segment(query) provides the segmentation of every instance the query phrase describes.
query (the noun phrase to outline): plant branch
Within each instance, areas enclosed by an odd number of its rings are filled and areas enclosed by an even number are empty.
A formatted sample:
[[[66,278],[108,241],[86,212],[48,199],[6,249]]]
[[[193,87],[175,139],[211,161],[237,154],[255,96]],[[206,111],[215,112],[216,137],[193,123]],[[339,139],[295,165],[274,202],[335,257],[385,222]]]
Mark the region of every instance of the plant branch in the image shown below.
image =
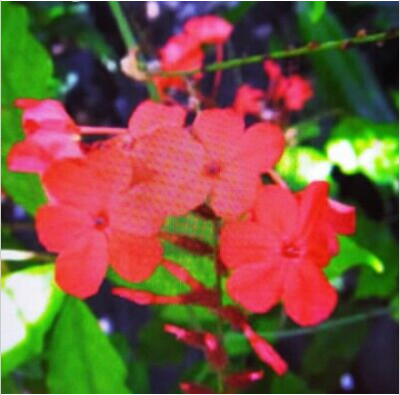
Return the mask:
[[[123,12],[119,1],[109,1],[108,3],[111,10],[118,26],[122,38],[127,49],[133,49],[137,48],[137,42],[131,30],[128,22]]]
[[[124,42],[126,48],[128,52],[133,49],[138,49],[138,43],[135,37],[125,16],[121,6],[118,1],[108,1],[109,6],[113,15],[115,19],[122,38]],[[160,100],[156,87],[152,81],[146,81],[147,89],[151,98],[156,101]],[[139,60],[143,62],[143,58]]]
[[[328,321],[315,327],[298,328],[276,331],[260,332],[260,335],[269,339],[280,339],[312,334],[322,331],[328,330],[348,325],[367,320],[372,318],[389,314],[395,309],[388,307],[382,307],[370,311],[347,316]],[[230,341],[239,341],[237,342],[245,341],[244,336],[240,333],[232,332],[226,335],[230,338]]]
[[[335,49],[345,50],[355,45],[377,42],[382,42],[399,37],[399,31],[397,29],[390,31],[361,36],[357,36],[340,40],[335,40],[322,43],[312,42],[301,47],[284,50],[280,50],[269,53],[254,55],[248,57],[231,59],[226,61],[213,63],[201,68],[189,70],[175,71],[166,72],[160,71],[151,74],[154,76],[158,75],[167,77],[176,76],[188,76],[204,72],[215,72],[221,70],[231,69],[249,64],[259,63],[267,59],[280,59],[312,54],[318,52]]]

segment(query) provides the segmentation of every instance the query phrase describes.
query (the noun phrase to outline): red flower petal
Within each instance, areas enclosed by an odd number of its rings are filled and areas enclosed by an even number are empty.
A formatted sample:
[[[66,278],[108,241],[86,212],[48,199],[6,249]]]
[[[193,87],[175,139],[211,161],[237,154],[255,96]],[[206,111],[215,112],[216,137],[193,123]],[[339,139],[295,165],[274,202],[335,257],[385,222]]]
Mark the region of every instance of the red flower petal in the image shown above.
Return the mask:
[[[220,251],[221,257],[225,265],[230,268],[234,268],[243,264],[254,263],[261,263],[267,260],[278,244],[279,240],[268,232],[265,228],[254,222],[247,221],[243,222],[228,222],[222,229],[220,236]]]
[[[215,391],[207,387],[200,384],[194,383],[182,382],[184,383],[180,383],[180,388],[184,394],[211,394],[215,393]]]
[[[111,265],[120,276],[129,281],[136,282],[140,282],[145,280],[151,276],[162,259],[163,252],[162,247],[159,241],[156,237],[142,237],[121,232],[113,231],[109,237],[109,252]]]
[[[276,61],[270,60],[266,60],[263,64],[264,69],[268,76],[270,80],[275,81],[281,78],[282,76],[282,71],[280,66]]]
[[[310,184],[302,191],[297,195],[300,199],[298,225],[298,233],[303,237],[307,237],[308,234],[314,230],[316,226],[320,226],[323,216],[326,212],[328,199],[329,185],[327,182],[321,181],[315,181]]]
[[[262,110],[262,104],[261,102],[265,95],[263,91],[259,89],[257,89],[245,84],[246,85],[241,85],[239,89],[237,90],[233,106],[236,112],[243,116],[246,114],[250,114],[259,115]]]
[[[176,215],[182,215],[205,201],[210,188],[208,181],[199,177],[203,169],[204,163],[204,148],[197,142],[183,129],[175,130],[161,130],[151,135],[138,140],[134,155],[144,162],[154,174],[151,180],[140,187],[140,194],[156,212],[160,210],[167,214]]]
[[[285,105],[289,110],[296,111],[301,110],[305,105],[308,100],[311,99],[314,93],[310,82],[303,78],[297,75],[293,75],[285,79],[287,82],[287,87],[285,97]]]
[[[48,99],[44,100],[26,99],[17,99],[15,102],[15,106],[24,110],[23,117],[23,127],[26,134],[29,135],[40,130],[55,133],[77,133],[79,130],[60,102]]]
[[[288,190],[279,186],[272,185],[265,186],[259,191],[255,206],[255,217],[256,221],[262,224],[268,232],[273,232],[276,236],[281,238],[290,237],[296,229],[298,225],[298,205],[296,200],[292,193]]]
[[[232,109],[210,109],[205,110],[198,114],[193,124],[193,133],[203,144],[207,152],[212,159],[222,162],[229,162],[239,150],[239,146],[238,142],[243,137],[244,131],[244,122],[241,116],[237,115]]]
[[[268,263],[264,264],[250,264],[237,268],[230,277],[227,284],[227,292],[233,299],[249,310],[256,313],[264,313],[278,303],[282,295],[283,287],[284,270],[285,266],[283,265],[278,255],[268,257]]]
[[[246,130],[246,132],[241,142],[240,153],[239,155],[241,160],[249,166],[253,167],[257,172],[262,173],[273,167],[282,155],[284,149],[285,143],[284,135],[282,129],[276,125],[264,122],[262,123],[258,123]]]
[[[84,159],[66,159],[54,163],[45,173],[43,177],[43,183],[51,197],[64,204],[76,207],[88,212],[94,213],[100,210],[104,209],[104,202],[110,190],[105,184],[105,188],[99,188],[99,179],[95,177]]]
[[[83,298],[89,297],[97,292],[106,273],[108,257],[107,250],[107,245],[105,237],[101,232],[93,231],[80,238],[76,239],[74,245],[67,249],[63,250],[56,260],[56,272],[55,277],[58,284],[64,291],[78,297]]]
[[[66,206],[53,206],[47,205],[40,207],[36,215],[36,227],[40,241],[49,251],[58,252],[73,246],[77,240],[83,237],[89,232],[94,229],[94,224],[92,218],[84,212],[75,208]]]
[[[264,372],[261,370],[257,371],[246,371],[235,373],[230,375],[225,379],[226,383],[230,388],[237,389],[241,389],[246,387],[250,385],[254,382],[261,380],[264,376]]]
[[[169,106],[148,100],[139,105],[133,113],[128,124],[129,132],[136,138],[141,136],[150,135],[159,129],[162,128],[169,130],[171,128],[181,128],[184,124],[186,115],[186,111],[181,107],[176,105],[172,106]]]
[[[354,207],[349,205],[343,204],[334,200],[329,199],[328,206],[328,221],[331,225],[336,233],[347,235],[353,234],[355,232],[356,224],[356,211]]]
[[[197,53],[199,50],[199,45],[198,41],[194,38],[186,34],[182,33],[171,37],[160,51],[160,57],[163,65],[166,64],[177,64],[181,62],[183,58],[189,57],[193,53]]]
[[[242,161],[233,161],[227,165],[221,174],[221,178],[217,180],[213,189],[210,204],[216,214],[224,218],[236,216],[249,210],[254,203],[257,191],[261,185],[261,181],[258,173],[248,169]]]
[[[216,16],[206,16],[194,17],[188,20],[184,26],[184,32],[188,34],[191,38],[200,44],[220,44],[225,42],[229,37],[232,32],[233,28],[232,24],[231,24],[224,19]]]
[[[334,309],[337,303],[337,295],[336,291],[328,281],[320,268],[309,262],[304,261],[299,265],[292,265],[286,273],[285,290],[284,288],[283,300],[286,312],[296,323],[303,326],[310,325],[316,325],[328,318]]]
[[[261,360],[268,365],[279,375],[286,373],[288,367],[286,362],[282,358],[268,342],[258,334],[247,324],[244,329],[244,333],[246,337],[251,345],[253,349]]]
[[[51,155],[42,148],[32,141],[27,140],[16,143],[11,149],[7,158],[7,164],[10,171],[36,173],[42,174],[49,166],[52,162],[53,159]]]

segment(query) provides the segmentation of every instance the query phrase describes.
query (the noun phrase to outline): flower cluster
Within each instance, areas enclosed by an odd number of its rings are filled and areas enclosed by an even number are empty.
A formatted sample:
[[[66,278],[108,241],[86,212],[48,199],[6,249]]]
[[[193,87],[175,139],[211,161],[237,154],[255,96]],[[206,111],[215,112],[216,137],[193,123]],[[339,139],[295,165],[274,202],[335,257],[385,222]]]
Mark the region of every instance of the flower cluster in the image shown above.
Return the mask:
[[[195,304],[207,307],[223,322],[243,333],[256,354],[279,375],[287,370],[286,363],[267,341],[254,331],[248,322],[247,313],[266,313],[281,301],[288,316],[299,325],[315,325],[329,317],[337,303],[337,292],[324,275],[323,269],[339,251],[337,235],[354,233],[355,227],[355,209],[329,199],[329,186],[325,181],[314,182],[301,191],[293,192],[281,181],[277,183],[274,168],[285,148],[285,137],[278,118],[260,122],[266,105],[281,106],[288,111],[298,111],[313,94],[309,82],[296,75],[285,77],[277,63],[268,60],[264,65],[270,81],[267,92],[245,85],[240,88],[232,108],[214,108],[199,110],[192,121],[187,108],[178,104],[168,105],[148,100],[140,104],[133,112],[126,128],[90,127],[75,124],[58,101],[21,99],[15,104],[23,110],[23,128],[27,138],[13,147],[8,158],[9,169],[39,174],[49,202],[38,210],[36,224],[39,240],[50,251],[56,253],[56,280],[63,291],[84,299],[97,293],[110,265],[119,276],[133,283],[145,281],[161,266],[190,288],[189,292],[174,297],[131,289],[114,288],[115,294],[140,304]],[[208,16],[190,20],[179,35],[172,37],[160,53],[163,70],[174,70],[199,67],[204,57],[202,44],[223,45],[233,28],[220,18]],[[194,252],[213,252],[218,276],[227,276],[226,291],[237,305],[223,306],[220,288],[209,288],[194,278],[188,270],[164,257],[163,241],[172,242]],[[199,214],[205,209],[214,224],[216,243],[213,247],[194,239],[165,232],[162,225],[169,216],[183,216],[191,212]],[[210,332],[194,331],[167,324],[165,330],[179,340],[202,350],[215,371],[227,370],[229,361],[220,338]],[[232,389],[242,388],[262,378],[262,373],[245,371],[224,375],[225,385]],[[168,87],[182,87],[182,78],[154,80],[162,92]],[[182,383],[183,392],[212,391],[194,383]],[[107,135],[108,139],[87,144],[83,135]],[[247,128],[243,117],[249,113],[259,116],[259,120]],[[270,175],[270,184],[265,184],[265,175]]]
[[[183,32],[170,38],[163,48],[159,50],[160,60],[160,69],[165,72],[200,69],[204,61],[205,55],[203,48],[204,45],[214,45],[216,48],[218,60],[222,60],[223,50],[223,45],[229,38],[233,30],[233,26],[225,20],[216,16],[203,16],[191,18],[183,27]],[[154,81],[161,97],[163,97],[166,90],[170,88],[181,89],[185,90],[186,86],[185,80],[181,77],[167,77],[157,76]],[[196,79],[201,78],[201,74],[197,74]]]
[[[263,65],[269,81],[269,85],[266,91],[244,84],[238,89],[233,106],[238,113],[243,115],[250,114],[265,120],[282,121],[286,113],[303,109],[308,100],[312,98],[313,94],[313,90],[310,82],[299,75],[295,74],[288,76],[284,76],[281,67],[275,61],[267,60]]]

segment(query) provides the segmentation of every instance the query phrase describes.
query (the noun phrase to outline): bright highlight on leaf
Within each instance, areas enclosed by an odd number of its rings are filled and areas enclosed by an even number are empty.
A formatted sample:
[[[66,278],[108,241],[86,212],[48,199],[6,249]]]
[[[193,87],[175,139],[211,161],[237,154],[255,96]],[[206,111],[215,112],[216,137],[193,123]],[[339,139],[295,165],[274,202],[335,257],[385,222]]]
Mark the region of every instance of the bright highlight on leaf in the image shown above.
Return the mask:
[[[2,375],[5,375],[19,365],[41,352],[43,346],[44,336],[60,307],[64,295],[54,283],[54,265],[46,265],[27,269],[6,275],[2,280],[1,303],[6,319],[2,320],[1,329],[2,357]]]

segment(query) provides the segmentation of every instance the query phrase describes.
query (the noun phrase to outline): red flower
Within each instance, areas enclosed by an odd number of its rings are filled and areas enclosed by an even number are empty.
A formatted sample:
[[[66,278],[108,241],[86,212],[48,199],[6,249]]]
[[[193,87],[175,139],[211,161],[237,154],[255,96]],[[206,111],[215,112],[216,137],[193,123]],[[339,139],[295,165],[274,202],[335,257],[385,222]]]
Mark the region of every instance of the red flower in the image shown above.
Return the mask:
[[[65,158],[79,157],[83,156],[82,152],[79,145],[79,128],[68,115],[59,101],[52,100],[17,99],[15,105],[24,110],[23,115],[23,128],[26,136],[26,140],[19,142],[12,147],[8,157],[8,166],[10,170],[24,172],[30,172],[42,174],[50,164],[57,160]]]
[[[227,356],[223,347],[216,336],[210,332],[206,332],[192,331],[184,328],[169,324],[165,324],[164,329],[166,332],[174,335],[179,340],[191,346],[199,348],[205,352],[206,358],[213,367],[217,370],[221,370],[225,368],[228,361]]]
[[[308,100],[312,98],[314,92],[309,81],[303,78],[299,75],[292,75],[288,77],[284,77],[279,65],[275,62],[271,60],[267,60],[264,64],[264,68],[270,79],[267,95],[272,101],[277,102],[282,101],[287,110],[292,111],[298,111],[302,109]]]
[[[236,112],[241,115],[250,114],[258,115],[261,113],[263,105],[262,102],[264,98],[265,94],[262,90],[254,88],[249,85],[242,85],[238,90],[236,94],[235,100],[233,106]]]
[[[242,222],[231,222],[224,227],[221,234],[221,257],[227,267],[234,270],[227,283],[228,292],[232,298],[251,311],[261,313],[267,311],[281,300],[288,315],[300,325],[315,325],[327,318],[333,310],[337,301],[337,294],[324,275],[322,269],[328,262],[333,252],[332,245],[337,233],[349,233],[354,230],[354,212],[342,214],[328,205],[328,184],[323,182],[314,182],[304,191],[294,196],[290,191],[277,186],[265,186],[259,193],[255,206],[253,219]]]
[[[170,38],[160,52],[161,71],[179,71],[200,69],[203,63],[205,55],[201,47],[204,44],[209,44],[222,45],[229,37],[233,29],[232,25],[223,19],[215,16],[205,16],[201,17],[196,17],[188,20],[184,27],[184,31]],[[156,76],[153,80],[156,85],[160,95],[163,96],[164,92],[167,88],[186,89],[186,80],[182,77],[168,77]],[[197,79],[202,78],[200,73],[193,77]]]
[[[264,372],[261,370],[257,371],[245,371],[232,374],[227,377],[225,381],[229,388],[236,389],[241,389],[245,388],[255,382],[261,380],[264,376]]]
[[[210,205],[219,216],[232,216],[240,214],[250,208],[254,201],[257,189],[260,185],[260,175],[272,167],[281,156],[284,146],[284,139],[283,134],[279,127],[266,123],[258,123],[245,131],[243,119],[231,110],[227,109],[214,109],[201,112],[196,118],[193,125],[193,136],[204,145],[205,157],[202,172],[195,184],[197,189],[205,189],[210,198]]]
[[[181,383],[180,384],[180,388],[184,394],[214,394],[215,392],[214,390],[205,386],[195,383],[183,382]]]
[[[184,26],[184,32],[192,39],[200,44],[222,44],[228,40],[233,30],[233,26],[228,22],[224,19],[217,16],[208,15],[206,16],[194,17],[188,20]]]
[[[201,144],[194,140],[187,130],[183,126],[185,113],[180,108],[147,102],[138,107],[129,122],[129,129],[135,141],[134,148],[131,153],[133,157],[145,164],[150,177],[137,187],[137,194],[141,199],[142,204],[149,209],[162,215],[183,215],[200,204],[205,200],[207,193],[205,186],[197,182],[198,177],[204,165],[204,150]]]
[[[132,282],[143,281],[151,275],[162,258],[162,248],[155,234],[162,223],[162,218],[154,217],[150,222],[150,215],[143,216],[135,197],[134,165],[131,158],[124,156],[122,152],[113,148],[93,152],[83,159],[68,159],[56,162],[44,173],[43,182],[52,202],[40,208],[37,215],[36,222],[39,239],[48,250],[60,253],[56,260],[56,281],[65,291],[79,297],[87,297],[96,293],[105,275],[108,263],[123,277]]]

